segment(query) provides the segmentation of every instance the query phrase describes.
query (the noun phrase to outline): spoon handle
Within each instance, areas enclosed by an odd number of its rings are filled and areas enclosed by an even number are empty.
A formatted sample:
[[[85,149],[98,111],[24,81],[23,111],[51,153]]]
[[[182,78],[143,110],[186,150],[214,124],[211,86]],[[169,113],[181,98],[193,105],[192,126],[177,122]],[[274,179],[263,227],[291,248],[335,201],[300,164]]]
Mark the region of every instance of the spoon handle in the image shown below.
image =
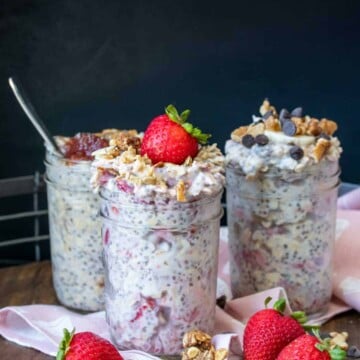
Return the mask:
[[[9,84],[16,98],[24,111],[36,129],[44,140],[57,155],[64,156],[56,143],[54,139],[51,135],[43,122],[37,113],[31,102],[27,96],[25,92],[18,79],[13,78],[9,77]]]

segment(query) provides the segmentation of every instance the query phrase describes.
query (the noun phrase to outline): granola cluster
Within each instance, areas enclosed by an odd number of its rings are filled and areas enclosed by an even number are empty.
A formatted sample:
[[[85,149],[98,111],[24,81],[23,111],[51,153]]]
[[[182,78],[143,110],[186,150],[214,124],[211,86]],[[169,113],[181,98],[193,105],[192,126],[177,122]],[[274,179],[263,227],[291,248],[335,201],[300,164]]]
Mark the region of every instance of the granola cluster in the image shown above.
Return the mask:
[[[105,178],[112,178],[116,181],[125,181],[129,184],[139,189],[145,186],[151,186],[153,190],[163,193],[170,192],[172,197],[176,198],[178,202],[185,202],[189,200],[189,192],[211,191],[205,188],[210,186],[217,187],[224,185],[224,157],[219,148],[214,144],[200,147],[198,154],[195,158],[188,157],[183,164],[179,165],[170,163],[160,163],[153,164],[149,158],[140,154],[142,135],[133,130],[121,131],[121,132],[110,129],[102,132],[102,136],[109,138],[109,146],[98,150],[93,153],[95,160],[93,165],[96,170],[95,174],[92,180],[93,187],[98,188],[99,184],[103,184]],[[200,180],[205,182],[205,184],[200,184]]]
[[[343,350],[348,350],[349,346],[347,342],[347,340],[349,336],[348,332],[331,332],[329,333],[330,337],[330,348],[332,349],[336,347],[336,346]]]
[[[136,130],[124,130],[110,129],[106,129],[101,132],[97,133],[96,135],[109,141],[109,147],[103,148],[98,150],[93,153],[94,156],[99,156],[105,159],[111,159],[115,158],[125,151],[131,148],[138,154],[141,144],[141,140],[140,135]]]
[[[271,133],[278,133],[286,136],[286,140],[291,142],[292,138],[296,147],[290,152],[290,156],[296,160],[300,160],[304,154],[303,148],[309,144],[313,145],[311,155],[317,163],[324,157],[331,145],[331,139],[337,128],[336,122],[325,118],[319,119],[304,115],[301,107],[296,108],[290,112],[286,109],[282,109],[279,114],[275,108],[266,98],[260,108],[261,117],[254,117],[253,123],[247,126],[242,126],[234,130],[231,134],[231,139],[236,142],[240,143],[249,148],[256,144],[263,146],[267,145],[271,139]]]
[[[226,349],[215,349],[211,341],[211,336],[201,331],[197,330],[193,330],[186,333],[183,338],[183,344],[184,350],[182,353],[182,360],[223,360],[227,358],[228,353]]]

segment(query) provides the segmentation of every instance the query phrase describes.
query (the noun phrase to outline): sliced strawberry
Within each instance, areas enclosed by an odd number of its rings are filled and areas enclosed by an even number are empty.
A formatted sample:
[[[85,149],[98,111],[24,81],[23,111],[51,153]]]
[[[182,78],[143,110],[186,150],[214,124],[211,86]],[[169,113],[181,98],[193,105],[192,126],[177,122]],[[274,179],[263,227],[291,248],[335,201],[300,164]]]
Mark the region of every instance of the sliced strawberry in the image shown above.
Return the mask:
[[[131,323],[133,323],[143,317],[146,312],[152,313],[151,312],[155,311],[156,314],[158,312],[158,308],[157,303],[155,299],[150,297],[145,297],[141,299],[143,300],[142,301],[136,312],[136,313],[133,319],[130,320]]]

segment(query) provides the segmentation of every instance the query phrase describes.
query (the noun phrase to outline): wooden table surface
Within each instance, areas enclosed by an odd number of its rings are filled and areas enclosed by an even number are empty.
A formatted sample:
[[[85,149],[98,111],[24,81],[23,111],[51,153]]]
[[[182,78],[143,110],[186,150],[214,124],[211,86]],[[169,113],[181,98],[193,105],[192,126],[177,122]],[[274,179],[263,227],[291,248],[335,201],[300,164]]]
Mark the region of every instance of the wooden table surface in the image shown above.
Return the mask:
[[[52,285],[51,266],[49,261],[44,261],[36,263],[0,269],[0,308],[11,305],[44,304],[59,304]],[[348,344],[357,346],[360,349],[360,314],[355,311],[349,311],[339,315],[323,325],[322,332],[339,331],[345,331],[349,332]],[[47,360],[55,358],[41,353],[35,350],[19,346],[6,340],[0,336],[0,360]]]

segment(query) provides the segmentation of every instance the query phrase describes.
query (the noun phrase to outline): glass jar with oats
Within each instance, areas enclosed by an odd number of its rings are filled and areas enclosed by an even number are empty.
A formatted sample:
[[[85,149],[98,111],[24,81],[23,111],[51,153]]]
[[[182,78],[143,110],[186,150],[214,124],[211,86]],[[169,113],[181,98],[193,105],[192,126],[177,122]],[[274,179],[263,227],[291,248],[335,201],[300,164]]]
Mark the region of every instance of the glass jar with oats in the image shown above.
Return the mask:
[[[50,149],[46,149],[46,157],[45,161],[49,219],[50,243],[53,283],[55,291],[60,303],[70,308],[86,311],[98,311],[104,309],[104,269],[102,259],[101,222],[99,214],[100,204],[99,195],[94,192],[90,182],[92,174],[91,170],[92,152],[101,148],[108,147],[112,137],[122,132],[110,129],[95,134],[91,133],[79,133],[72,137],[59,136],[55,138],[64,156],[62,157],[53,153]]]
[[[286,291],[293,310],[303,310],[311,316],[326,312],[332,292],[332,263],[335,234],[337,193],[340,172],[338,160],[342,150],[338,139],[333,135],[337,128],[336,123],[325,118],[320,120],[309,116],[304,116],[300,107],[290,112],[284,109],[279,112],[266,99],[260,109],[261,116],[255,117],[250,125],[240,127],[233,131],[226,145],[226,189],[231,281],[233,296],[243,296],[278,286],[283,287]]]
[[[196,328],[211,334],[214,328],[215,314],[218,250],[220,219],[222,215],[221,196],[225,180],[224,173],[224,157],[215,145],[199,145],[195,156],[176,162],[153,160],[143,151],[146,132],[142,143],[110,157],[105,154],[115,149],[95,153],[94,165],[101,198],[102,234],[104,250],[105,276],[105,301],[106,317],[112,339],[119,349],[136,349],[159,355],[179,355],[182,350],[182,338],[187,331]],[[176,132],[183,132],[164,115],[160,130],[168,131],[167,126],[174,127]]]

